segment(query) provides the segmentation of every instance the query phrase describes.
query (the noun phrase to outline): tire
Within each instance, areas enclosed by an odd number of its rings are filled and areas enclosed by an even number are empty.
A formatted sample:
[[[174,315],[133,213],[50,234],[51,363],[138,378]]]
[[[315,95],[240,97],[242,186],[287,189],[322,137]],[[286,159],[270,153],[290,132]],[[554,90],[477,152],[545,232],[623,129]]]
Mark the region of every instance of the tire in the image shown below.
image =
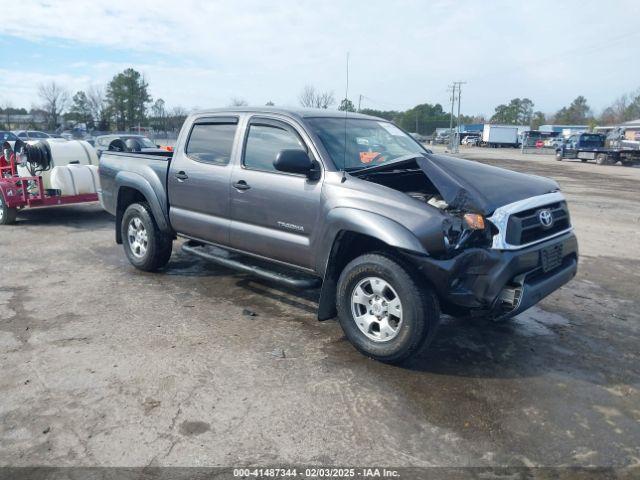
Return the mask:
[[[608,156],[605,154],[598,154],[596,157],[596,164],[601,165],[609,165],[610,163]]]
[[[124,213],[121,225],[121,230],[124,250],[131,264],[141,270],[150,272],[158,270],[167,264],[171,256],[173,239],[160,230],[147,203],[134,203],[129,206]]]
[[[398,259],[383,253],[372,253],[360,256],[350,262],[343,270],[338,281],[337,290],[337,306],[339,321],[346,336],[356,349],[365,355],[376,360],[387,363],[399,363],[409,359],[425,349],[434,337],[439,321],[440,312],[437,298],[431,289],[417,274]],[[356,318],[357,311],[361,312],[363,321],[358,325]],[[357,291],[361,293],[357,296],[362,303],[352,302]],[[400,314],[393,315],[390,310],[395,307]],[[374,288],[373,283],[378,280],[380,284]],[[379,294],[376,298],[376,289]]]
[[[585,163],[589,160],[586,159],[580,159],[582,163]]]
[[[562,161],[563,159],[563,155],[561,151],[557,151],[555,155],[555,159],[558,161]]]
[[[16,222],[17,212],[17,208],[9,208],[6,204],[4,200],[3,196],[0,192],[0,225],[11,225]]]

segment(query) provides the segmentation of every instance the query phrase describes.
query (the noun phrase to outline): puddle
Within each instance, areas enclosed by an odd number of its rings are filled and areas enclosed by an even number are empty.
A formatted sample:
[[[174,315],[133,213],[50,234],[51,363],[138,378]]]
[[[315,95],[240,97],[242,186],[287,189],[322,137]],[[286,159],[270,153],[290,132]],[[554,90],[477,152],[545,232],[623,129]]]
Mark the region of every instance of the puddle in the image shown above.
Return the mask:
[[[569,326],[569,320],[558,314],[546,311],[536,306],[535,306],[518,315],[511,320],[514,333],[521,336],[530,337],[550,335],[554,335],[554,331],[549,327],[558,326]]]

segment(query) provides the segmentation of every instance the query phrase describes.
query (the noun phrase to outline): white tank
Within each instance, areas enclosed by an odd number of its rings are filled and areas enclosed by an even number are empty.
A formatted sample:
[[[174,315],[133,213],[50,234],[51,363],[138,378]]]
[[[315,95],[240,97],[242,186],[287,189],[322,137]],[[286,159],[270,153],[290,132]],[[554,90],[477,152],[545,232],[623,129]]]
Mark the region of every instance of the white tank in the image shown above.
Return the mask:
[[[52,169],[41,173],[45,188],[56,188],[51,185],[51,176],[53,168],[57,166],[64,166],[73,162],[82,165],[93,165],[97,166],[99,162],[95,149],[87,142],[83,140],[68,140],[51,138],[43,140],[50,146],[52,161]],[[20,176],[31,176],[25,167],[18,167],[18,172]],[[34,144],[38,141],[30,141],[26,143]]]
[[[99,189],[99,184],[98,167],[93,165],[88,165],[71,164],[63,166],[57,166],[52,169],[50,173],[50,180],[51,188],[61,190],[62,196],[71,196],[75,195],[96,193]]]

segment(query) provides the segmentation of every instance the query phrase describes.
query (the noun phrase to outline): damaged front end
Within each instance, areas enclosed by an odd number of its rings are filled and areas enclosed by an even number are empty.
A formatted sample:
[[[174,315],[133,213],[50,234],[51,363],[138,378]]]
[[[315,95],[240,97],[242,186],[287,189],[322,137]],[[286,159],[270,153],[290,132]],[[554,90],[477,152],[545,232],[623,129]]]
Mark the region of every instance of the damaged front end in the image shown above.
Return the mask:
[[[428,256],[405,253],[426,277],[438,293],[444,312],[456,315],[489,315],[497,319],[512,316],[528,308],[570,280],[576,274],[578,252],[577,241],[571,227],[566,203],[556,182],[542,177],[526,175],[455,158],[426,154],[389,165],[380,165],[356,174],[367,180],[398,190],[443,212],[441,247],[430,249]],[[554,221],[550,226],[538,224],[538,217],[541,211],[548,211]]]

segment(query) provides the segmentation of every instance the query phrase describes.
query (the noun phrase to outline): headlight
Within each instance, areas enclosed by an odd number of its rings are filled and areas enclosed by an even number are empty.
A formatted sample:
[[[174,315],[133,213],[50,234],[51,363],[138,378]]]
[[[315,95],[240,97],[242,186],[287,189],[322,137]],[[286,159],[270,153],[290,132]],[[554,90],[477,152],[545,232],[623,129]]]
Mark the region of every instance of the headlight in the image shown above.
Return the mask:
[[[468,228],[474,230],[484,230],[485,226],[484,217],[478,214],[468,213],[463,216],[463,218]]]

